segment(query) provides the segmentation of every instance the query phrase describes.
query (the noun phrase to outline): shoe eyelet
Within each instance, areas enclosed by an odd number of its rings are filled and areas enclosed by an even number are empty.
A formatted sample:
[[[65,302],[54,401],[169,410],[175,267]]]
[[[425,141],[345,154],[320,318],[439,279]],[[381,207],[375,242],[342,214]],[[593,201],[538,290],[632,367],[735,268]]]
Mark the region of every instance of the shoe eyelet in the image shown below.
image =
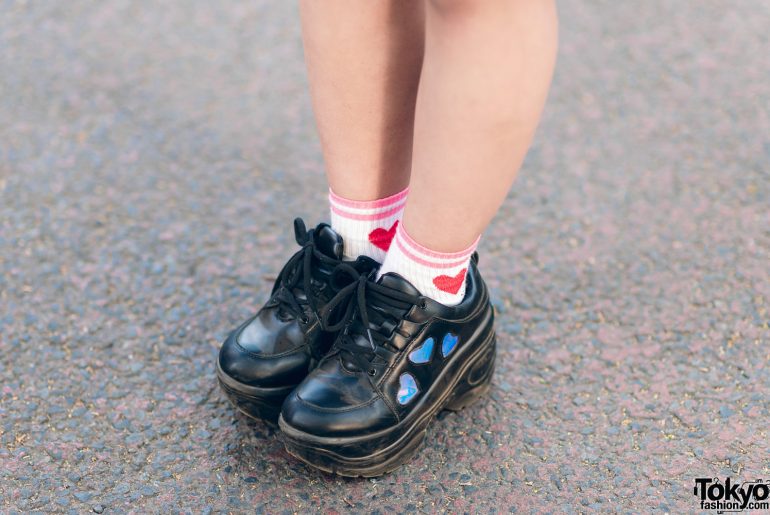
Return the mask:
[[[373,377],[374,376],[375,376],[377,372],[376,369],[372,368],[368,370],[368,375]]]

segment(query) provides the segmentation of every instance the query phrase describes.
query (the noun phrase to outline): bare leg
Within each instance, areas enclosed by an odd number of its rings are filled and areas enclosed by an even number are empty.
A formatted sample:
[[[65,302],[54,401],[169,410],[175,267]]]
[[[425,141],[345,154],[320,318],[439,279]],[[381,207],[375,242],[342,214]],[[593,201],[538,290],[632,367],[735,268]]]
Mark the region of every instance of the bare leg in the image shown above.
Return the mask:
[[[407,0],[301,0],[301,9],[303,38],[314,110],[324,155],[329,183],[334,192],[349,199],[370,200],[383,198],[403,190],[409,182],[412,153],[414,110],[424,47],[424,8],[421,1]]]
[[[435,0],[427,2],[425,57],[416,108],[414,149],[409,195],[402,225],[417,242],[435,251],[452,252],[468,248],[487,226],[506,196],[530,144],[545,101],[553,70],[557,46],[557,16],[553,0]]]

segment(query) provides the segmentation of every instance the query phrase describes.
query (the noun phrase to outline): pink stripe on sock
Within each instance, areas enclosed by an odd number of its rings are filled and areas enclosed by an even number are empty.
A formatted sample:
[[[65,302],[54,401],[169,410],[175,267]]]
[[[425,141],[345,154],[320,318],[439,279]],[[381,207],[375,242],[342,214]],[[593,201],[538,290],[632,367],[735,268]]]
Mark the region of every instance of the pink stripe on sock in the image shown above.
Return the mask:
[[[408,193],[409,189],[408,187],[398,193],[381,199],[379,199],[368,201],[360,201],[343,198],[333,192],[330,187],[329,194],[330,202],[340,206],[359,209],[375,209],[389,206],[404,199]]]
[[[461,251],[450,253],[445,253],[433,251],[421,245],[408,235],[402,222],[398,227],[397,231],[404,243],[410,246],[413,252],[417,252],[426,256],[442,260],[466,258],[474,252],[480,240],[480,236],[466,249]]]
[[[388,210],[372,214],[363,214],[344,211],[333,204],[329,206],[333,213],[345,218],[355,220],[372,221],[387,218],[399,212],[403,209],[403,204],[398,205]]]
[[[415,254],[405,245],[401,238],[399,238],[397,233],[394,241],[401,251],[405,254],[407,258],[415,262],[424,266],[436,269],[440,269],[453,268],[464,264],[468,261],[468,257],[452,262],[440,262],[430,261]]]

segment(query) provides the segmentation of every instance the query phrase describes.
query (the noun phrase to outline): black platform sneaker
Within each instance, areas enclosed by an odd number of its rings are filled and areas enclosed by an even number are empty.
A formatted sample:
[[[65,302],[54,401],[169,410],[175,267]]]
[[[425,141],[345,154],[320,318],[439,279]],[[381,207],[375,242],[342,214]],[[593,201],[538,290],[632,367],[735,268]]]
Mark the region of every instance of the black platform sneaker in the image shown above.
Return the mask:
[[[332,325],[333,313],[329,310],[322,314],[323,308],[341,288],[333,280],[332,271],[342,263],[343,241],[327,224],[319,224],[315,229],[307,230],[303,221],[297,217],[294,222],[295,238],[301,249],[290,258],[281,271],[275,283],[269,300],[257,313],[230,334],[221,348],[217,362],[217,374],[220,385],[238,410],[253,418],[276,422],[284,399],[308,374],[328,350],[337,335],[340,325]],[[349,266],[358,273],[366,274],[379,265],[368,257],[361,257]]]
[[[489,389],[496,355],[493,313],[487,289],[478,272],[474,255],[467,274],[465,299],[457,306],[445,306],[423,296],[406,280],[392,272],[384,275],[377,281],[359,279],[346,288],[356,289],[350,321],[322,362],[285,400],[279,421],[287,451],[308,464],[325,471],[347,476],[377,476],[395,469],[414,455],[435,415],[443,409],[458,410],[484,395]]]

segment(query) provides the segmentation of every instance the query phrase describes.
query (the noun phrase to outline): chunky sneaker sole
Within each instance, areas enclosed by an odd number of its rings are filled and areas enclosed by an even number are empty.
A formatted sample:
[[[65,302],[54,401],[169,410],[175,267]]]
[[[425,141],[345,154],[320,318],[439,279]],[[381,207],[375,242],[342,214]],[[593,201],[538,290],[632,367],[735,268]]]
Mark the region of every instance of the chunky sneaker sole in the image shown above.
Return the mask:
[[[389,472],[408,462],[416,453],[432,421],[441,410],[458,411],[470,405],[488,393],[494,371],[496,352],[496,338],[490,314],[488,323],[484,323],[477,337],[465,344],[450,360],[424,396],[419,401],[426,406],[417,408],[397,424],[382,431],[362,436],[338,437],[324,437],[309,434],[292,427],[280,416],[279,425],[287,451],[302,462],[326,472],[351,477],[375,477]]]
[[[277,426],[282,404],[285,399],[297,385],[278,387],[260,387],[248,385],[240,382],[225,373],[217,360],[216,372],[219,385],[235,408],[240,412],[252,419],[266,422],[273,426]]]

